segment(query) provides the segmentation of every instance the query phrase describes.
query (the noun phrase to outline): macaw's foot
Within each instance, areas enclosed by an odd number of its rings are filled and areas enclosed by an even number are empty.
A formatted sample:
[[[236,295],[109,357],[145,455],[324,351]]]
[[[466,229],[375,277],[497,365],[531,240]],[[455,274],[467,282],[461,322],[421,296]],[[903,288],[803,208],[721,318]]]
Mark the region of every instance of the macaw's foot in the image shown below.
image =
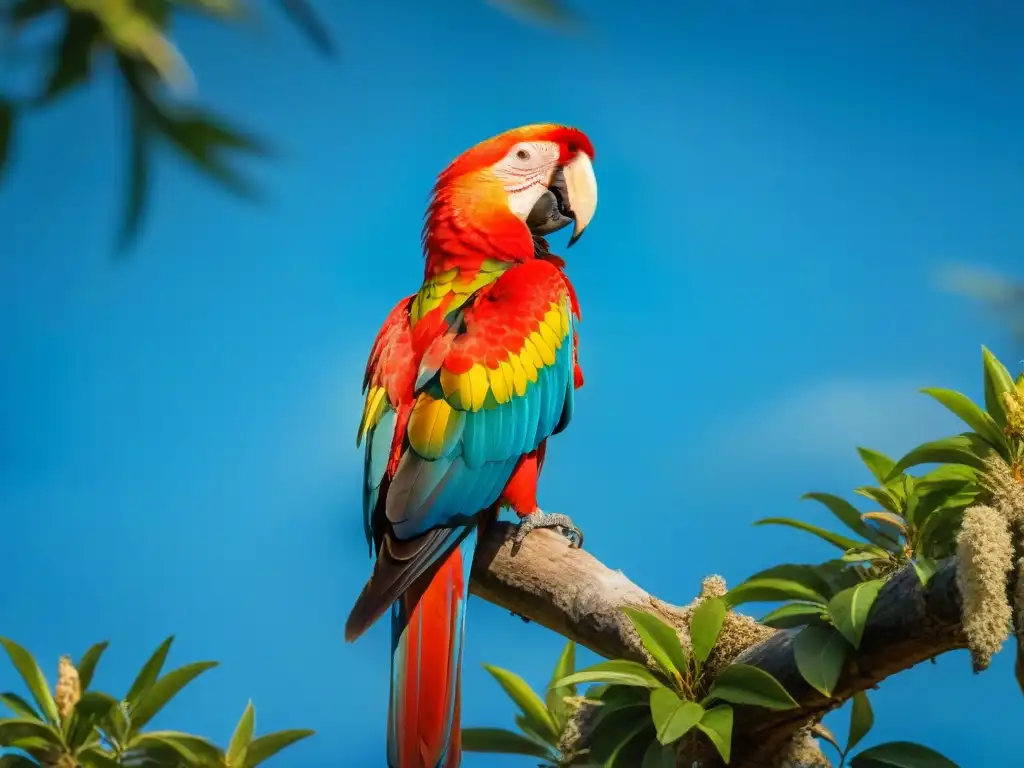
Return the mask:
[[[511,611],[510,614],[514,617],[521,619],[525,623],[531,623],[531,620],[527,617],[521,614]]]
[[[537,512],[522,518],[517,530],[512,539],[512,554],[516,554],[526,536],[532,531],[539,528],[558,529],[570,542],[570,546],[576,548],[582,548],[583,542],[583,532],[575,526],[570,517],[564,514],[556,513],[546,513],[538,510]]]

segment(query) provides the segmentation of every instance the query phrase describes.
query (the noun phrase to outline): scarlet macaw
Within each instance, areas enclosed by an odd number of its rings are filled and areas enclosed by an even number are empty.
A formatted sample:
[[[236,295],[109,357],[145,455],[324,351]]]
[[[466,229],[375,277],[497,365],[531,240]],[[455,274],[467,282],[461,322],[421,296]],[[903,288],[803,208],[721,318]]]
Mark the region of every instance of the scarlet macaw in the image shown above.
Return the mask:
[[[547,439],[564,429],[572,416],[575,387],[582,386],[574,326],[580,316],[577,298],[560,259],[549,252],[543,237],[574,222],[570,246],[578,240],[595,212],[597,199],[592,143],[581,131],[555,124],[523,126],[486,140],[458,157],[437,179],[422,235],[426,264],[422,288],[393,307],[372,345],[364,379],[365,404],[356,444],[365,439],[363,506],[366,537],[376,555],[375,566],[346,623],[346,640],[355,640],[390,606],[392,610],[392,665],[387,747],[389,768],[450,768],[461,764],[459,716],[461,654],[470,571],[479,527],[505,506],[511,507],[521,519],[513,547],[535,528],[558,528],[578,547],[583,536],[566,515],[542,512],[535,497]]]

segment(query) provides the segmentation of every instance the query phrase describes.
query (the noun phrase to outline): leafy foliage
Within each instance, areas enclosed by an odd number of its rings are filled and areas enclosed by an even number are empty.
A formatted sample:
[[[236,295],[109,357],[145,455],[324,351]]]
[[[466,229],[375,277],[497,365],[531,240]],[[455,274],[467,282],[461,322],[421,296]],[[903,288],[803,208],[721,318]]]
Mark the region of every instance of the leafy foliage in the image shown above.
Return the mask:
[[[560,660],[549,689],[563,692],[562,700],[574,696],[578,684],[591,685],[575,706],[596,707],[596,716],[586,727],[593,733],[585,760],[612,768],[630,766],[673,766],[679,742],[702,733],[726,763],[730,760],[734,703],[786,710],[798,705],[771,674],[744,664],[731,664],[709,685],[705,679],[705,666],[721,631],[727,607],[719,598],[702,601],[691,616],[691,648],[683,647],[674,629],[654,616],[634,609],[623,609],[657,669],[629,660],[607,660],[576,672],[568,661],[574,652],[570,641]],[[541,757],[549,766],[572,765],[576,756],[561,754],[559,738],[569,720],[558,720],[549,696],[547,709],[522,680],[506,671],[487,667],[524,714],[516,718],[522,734],[499,729],[463,728],[463,747],[469,751],[503,752]]]
[[[225,751],[200,736],[168,730],[142,730],[152,719],[195,678],[215,666],[217,662],[197,662],[163,673],[164,665],[174,637],[170,637],[161,644],[143,666],[122,700],[90,688],[95,669],[108,643],[93,645],[75,665],[62,663],[62,673],[53,692],[34,657],[17,643],[1,637],[0,642],[35,702],[35,706],[11,691],[0,695],[0,702],[15,715],[0,721],[0,747],[19,750],[21,754],[2,764],[20,767],[73,764],[82,768],[107,768],[124,765],[157,765],[169,768],[255,768],[285,748],[313,734],[307,730],[285,730],[254,738],[255,710],[249,702]]]
[[[194,84],[191,68],[170,39],[170,26],[182,13],[195,12],[219,22],[239,21],[251,12],[251,5],[238,0],[12,0],[0,6],[0,33],[12,38],[31,37],[35,26],[50,24],[59,17],[62,32],[45,62],[46,75],[35,96],[18,101],[0,95],[0,183],[8,159],[17,116],[21,111],[48,105],[89,81],[103,59],[113,60],[127,105],[128,127],[125,201],[119,242],[122,248],[133,243],[139,232],[150,195],[152,151],[160,142],[166,145],[228,191],[249,199],[259,197],[255,186],[230,166],[229,155],[268,156],[270,147],[251,134],[232,126],[220,116],[188,103]],[[337,51],[333,37],[308,0],[278,0],[282,11],[323,55],[331,56]],[[557,0],[493,0],[519,16],[561,28],[576,18]]]

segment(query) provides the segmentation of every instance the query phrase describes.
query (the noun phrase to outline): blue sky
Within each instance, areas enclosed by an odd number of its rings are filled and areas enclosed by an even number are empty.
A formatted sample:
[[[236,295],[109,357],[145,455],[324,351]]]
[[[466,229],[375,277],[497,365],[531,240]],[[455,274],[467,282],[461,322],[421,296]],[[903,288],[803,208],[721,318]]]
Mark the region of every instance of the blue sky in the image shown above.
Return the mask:
[[[964,261],[1012,274],[1023,253],[1024,6],[1006,2],[774,2],[588,3],[589,32],[568,38],[520,24],[475,0],[318,4],[344,46],[340,62],[324,63],[276,13],[242,32],[190,20],[176,34],[198,77],[200,98],[278,145],[277,159],[245,166],[272,194],[261,208],[235,202],[162,153],[151,217],[130,261],[111,262],[122,176],[120,101],[108,77],[23,122],[14,164],[0,193],[0,499],[7,580],[0,604],[0,632],[31,648],[54,674],[57,655],[112,641],[96,683],[119,694],[158,641],[176,632],[173,662],[221,660],[157,723],[225,741],[250,696],[257,706],[259,730],[309,726],[320,733],[275,763],[284,766],[381,765],[389,657],[385,622],[352,646],[343,642],[343,621],[370,568],[360,527],[358,481],[362,461],[353,444],[362,362],[384,313],[421,278],[418,230],[432,177],[457,153],[491,134],[522,123],[560,120],[584,128],[595,143],[602,204],[589,234],[567,256],[583,307],[581,360],[587,378],[572,427],[552,444],[541,489],[541,506],[574,515],[593,553],[664,599],[687,603],[707,573],[720,572],[732,583],[771,563],[820,559],[828,551],[794,533],[748,526],[758,516],[825,514],[796,500],[805,490],[844,492],[867,480],[853,450],[858,443],[896,454],[957,427],[915,388],[946,385],[979,396],[981,342],[1012,362],[1018,356],[998,329],[965,301],[937,290],[933,272],[946,261]],[[1008,652],[977,679],[959,652],[895,678],[873,695],[878,724],[869,741],[903,738],[929,743],[967,768],[1005,764],[1018,743],[1003,723],[1024,715]],[[464,679],[466,725],[509,725],[513,709],[479,665],[498,662],[542,686],[563,640],[475,599],[470,608]],[[466,768],[525,766],[529,760],[466,757]],[[15,685],[9,666],[0,663],[0,689]]]

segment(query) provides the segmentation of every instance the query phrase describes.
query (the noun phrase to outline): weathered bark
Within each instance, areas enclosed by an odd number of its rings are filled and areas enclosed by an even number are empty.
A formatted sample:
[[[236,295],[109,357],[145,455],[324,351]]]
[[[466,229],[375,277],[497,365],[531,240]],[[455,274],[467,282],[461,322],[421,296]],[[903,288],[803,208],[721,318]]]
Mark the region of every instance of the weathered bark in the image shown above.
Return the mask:
[[[867,624],[861,646],[848,663],[832,698],[825,697],[807,685],[797,669],[792,651],[793,631],[772,631],[764,627],[755,644],[740,653],[739,660],[765,670],[779,680],[799,703],[800,708],[778,712],[752,707],[736,706],[732,766],[775,767],[798,732],[859,691],[872,688],[887,677],[947,651],[967,647],[962,625],[954,558],[945,561],[924,589],[911,568],[895,575],[880,592]],[[548,531],[532,532],[514,557],[508,541],[515,527],[502,523],[491,526],[481,539],[473,570],[471,592],[571,639],[605,657],[648,661],[638,639],[620,609],[631,605],[654,613],[678,629],[684,642],[688,642],[688,609],[663,602],[629,580],[622,572],[612,570],[585,551],[571,549],[563,537]],[[759,626],[744,616],[742,621]],[[693,755],[694,760],[711,755]]]

